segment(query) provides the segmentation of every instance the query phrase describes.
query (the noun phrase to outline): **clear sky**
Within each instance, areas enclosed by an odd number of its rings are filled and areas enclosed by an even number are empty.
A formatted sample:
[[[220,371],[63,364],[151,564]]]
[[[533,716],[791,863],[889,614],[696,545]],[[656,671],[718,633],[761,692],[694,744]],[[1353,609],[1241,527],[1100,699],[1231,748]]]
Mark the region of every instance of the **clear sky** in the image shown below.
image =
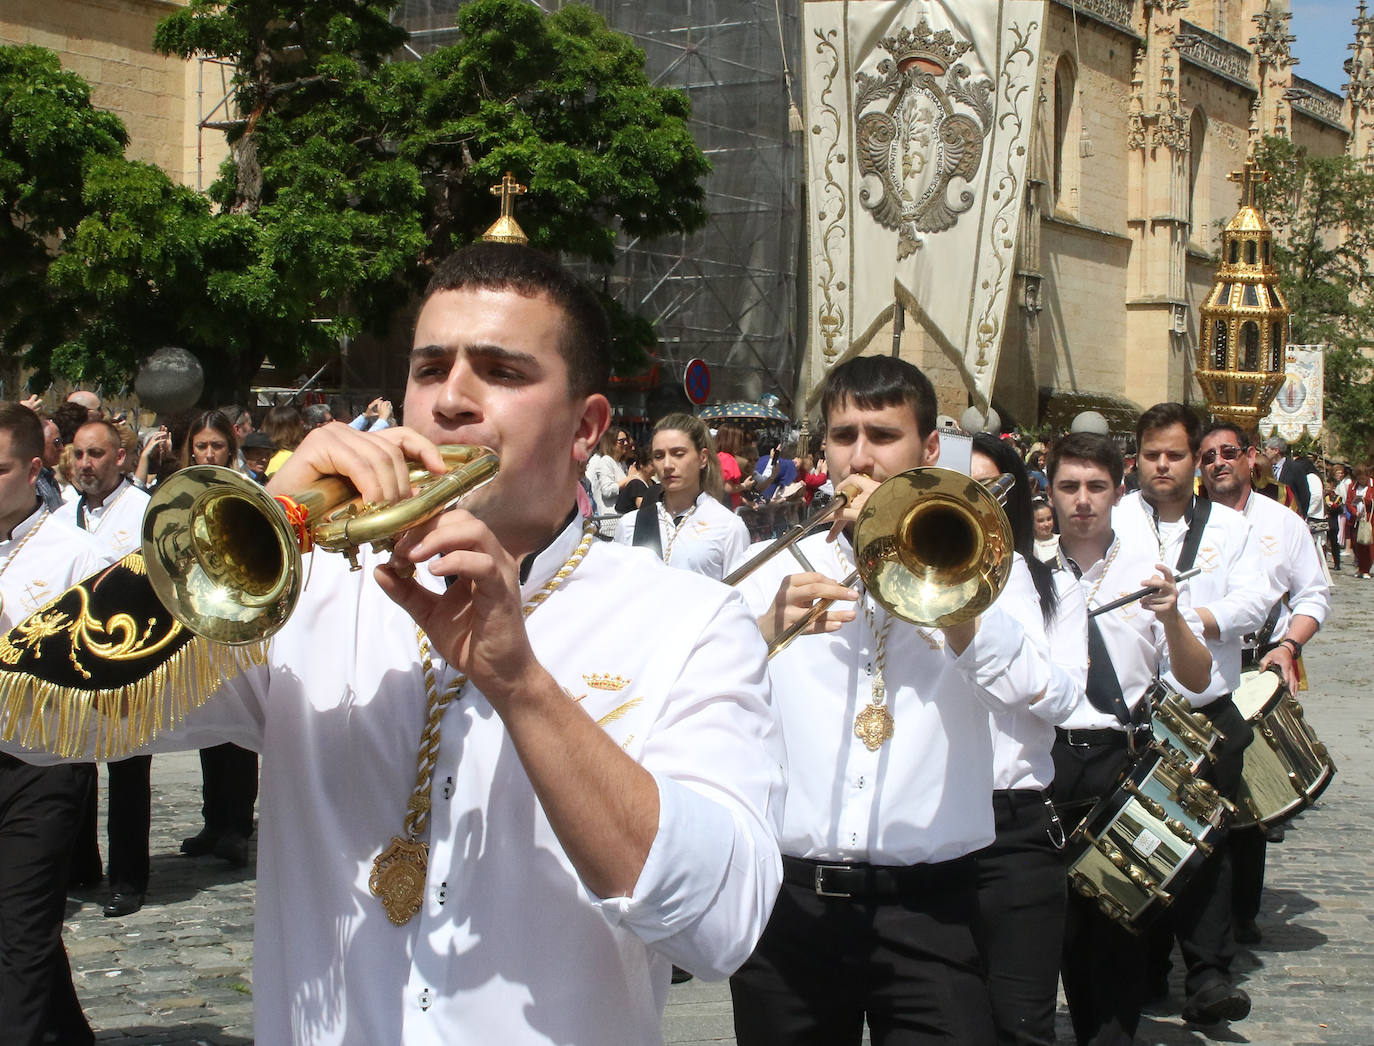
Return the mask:
[[[1356,0],[1292,0],[1291,32],[1298,37],[1291,51],[1301,60],[1295,70],[1296,74],[1338,93],[1342,93],[1346,78],[1342,64],[1351,54],[1346,45],[1354,41],[1353,19],[1356,13]]]

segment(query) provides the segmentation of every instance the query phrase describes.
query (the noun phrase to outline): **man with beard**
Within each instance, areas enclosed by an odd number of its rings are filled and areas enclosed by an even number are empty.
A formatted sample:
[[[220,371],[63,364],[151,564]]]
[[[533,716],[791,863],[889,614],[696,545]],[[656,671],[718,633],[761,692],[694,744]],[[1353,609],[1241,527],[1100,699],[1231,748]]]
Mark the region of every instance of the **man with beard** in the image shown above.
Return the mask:
[[[1209,426],[1201,442],[1201,477],[1211,501],[1237,510],[1249,520],[1259,548],[1261,567],[1270,580],[1276,598],[1259,632],[1248,637],[1242,660],[1246,668],[1274,668],[1280,671],[1290,692],[1296,694],[1300,687],[1299,659],[1305,644],[1317,633],[1330,611],[1329,587],[1319,552],[1299,514],[1253,490],[1251,480],[1258,453],[1237,427],[1222,421]],[[1265,864],[1266,830],[1256,825],[1231,832],[1234,883],[1232,907],[1236,924],[1236,940],[1250,945],[1261,940],[1255,921],[1259,911]]]
[[[149,496],[132,484],[123,471],[126,456],[118,430],[109,422],[94,419],[78,428],[72,442],[74,495],[56,511],[58,517],[91,535],[100,555],[111,564],[139,548],[143,516]],[[148,885],[150,864],[149,839],[151,813],[150,756],[142,755],[108,762],[108,872],[111,895],[103,910],[107,918],[131,915],[143,906]],[[94,832],[94,793],[85,831]]]
[[[1230,698],[1240,680],[1242,637],[1260,627],[1273,601],[1248,522],[1234,510],[1193,496],[1202,425],[1195,412],[1180,403],[1160,403],[1143,413],[1136,424],[1141,490],[1124,498],[1113,513],[1113,526],[1121,540],[1158,550],[1160,560],[1177,575],[1197,564],[1203,571],[1188,583],[1191,607],[1212,655],[1212,679],[1203,694],[1188,697],[1190,705],[1224,736],[1212,750],[1215,758],[1200,774],[1229,800],[1237,800],[1244,751],[1253,732]],[[1198,1024],[1241,1019],[1249,1014],[1250,997],[1232,983],[1230,969],[1235,950],[1231,908],[1232,876],[1229,849],[1223,836],[1194,878],[1181,890],[1169,912],[1152,927],[1151,963],[1147,991],[1152,997],[1166,994],[1169,949],[1176,934],[1187,970],[1183,1017]]]

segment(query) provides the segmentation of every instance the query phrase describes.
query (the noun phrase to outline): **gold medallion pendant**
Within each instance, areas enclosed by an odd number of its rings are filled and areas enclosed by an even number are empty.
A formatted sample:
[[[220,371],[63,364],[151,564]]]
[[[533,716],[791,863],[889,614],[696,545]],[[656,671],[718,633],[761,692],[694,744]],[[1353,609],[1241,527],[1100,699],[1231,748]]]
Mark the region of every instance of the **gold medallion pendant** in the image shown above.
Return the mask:
[[[855,736],[862,740],[869,751],[876,751],[893,736],[895,728],[894,719],[885,706],[871,701],[856,717],[854,725]]]
[[[426,842],[395,836],[390,845],[375,858],[369,884],[370,891],[380,898],[389,920],[398,926],[404,925],[420,910],[426,880],[428,860],[428,846]]]

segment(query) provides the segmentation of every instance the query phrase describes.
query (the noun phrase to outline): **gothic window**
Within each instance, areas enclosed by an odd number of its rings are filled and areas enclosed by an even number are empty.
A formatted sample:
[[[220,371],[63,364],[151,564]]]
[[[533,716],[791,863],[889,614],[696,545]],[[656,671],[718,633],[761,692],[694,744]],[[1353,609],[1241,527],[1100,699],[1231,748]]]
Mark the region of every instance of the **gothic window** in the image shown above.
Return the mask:
[[[1065,54],[1056,65],[1054,80],[1053,170],[1052,183],[1055,210],[1071,210],[1073,206],[1073,192],[1077,187],[1077,153],[1076,149],[1077,125],[1081,117],[1077,103],[1076,75],[1069,57]]]
[[[1205,183],[1201,186],[1206,145],[1206,118],[1201,108],[1196,106],[1190,119],[1189,134],[1189,173],[1187,199],[1188,209],[1186,216],[1190,226],[1189,239],[1195,243],[1200,243],[1207,239],[1205,204]]]
[[[1229,264],[1236,264],[1239,259],[1239,244],[1237,240],[1233,239],[1229,243],[1228,260]]]
[[[1270,364],[1269,371],[1274,372],[1283,371],[1283,325],[1281,321],[1272,324],[1270,330]]]
[[[1245,255],[1246,263],[1252,265],[1257,264],[1257,243],[1253,240],[1247,240],[1245,246]]]

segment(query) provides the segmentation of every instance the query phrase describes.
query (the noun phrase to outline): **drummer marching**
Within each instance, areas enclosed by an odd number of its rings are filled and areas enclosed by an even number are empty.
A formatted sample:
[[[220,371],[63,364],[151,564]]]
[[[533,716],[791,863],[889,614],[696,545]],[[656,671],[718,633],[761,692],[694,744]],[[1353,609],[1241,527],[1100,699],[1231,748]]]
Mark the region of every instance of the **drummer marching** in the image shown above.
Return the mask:
[[[1067,827],[1073,828],[1097,801],[1109,795],[1150,741],[1149,707],[1143,696],[1156,678],[1170,672],[1182,687],[1201,692],[1208,684],[1213,660],[1201,637],[1202,625],[1195,615],[1185,614],[1171,571],[1158,562],[1154,545],[1124,540],[1112,530],[1113,508],[1121,500],[1124,462],[1118,446],[1105,436],[1076,432],[1055,443],[1047,464],[1051,498],[1060,524],[1061,565],[1077,574],[1090,612],[1146,585],[1154,590],[1139,600],[1090,618],[1087,699],[1056,731],[1053,795]],[[1145,954],[1142,939],[1100,911],[1095,902],[1071,892],[1067,911],[1061,975],[1078,1043],[1129,1045],[1133,1040],[1144,998]]]

